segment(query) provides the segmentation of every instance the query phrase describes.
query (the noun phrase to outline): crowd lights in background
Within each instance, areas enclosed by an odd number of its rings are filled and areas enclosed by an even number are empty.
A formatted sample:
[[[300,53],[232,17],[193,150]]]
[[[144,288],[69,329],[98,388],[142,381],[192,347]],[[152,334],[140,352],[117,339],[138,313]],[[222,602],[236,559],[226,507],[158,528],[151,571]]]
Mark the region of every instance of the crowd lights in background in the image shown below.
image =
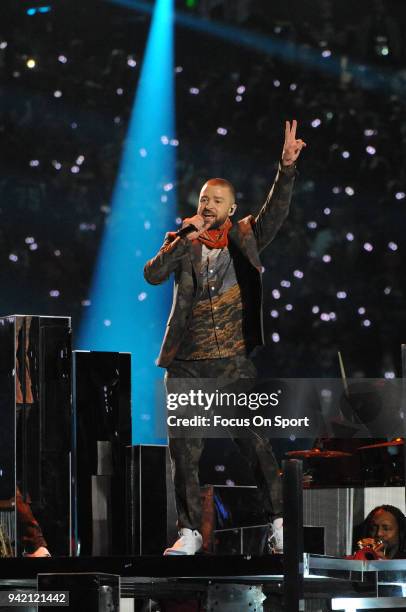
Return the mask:
[[[51,5],[47,5],[45,6],[31,7],[26,9],[26,14],[29,16],[33,16],[39,14],[44,14],[49,13],[52,9]]]

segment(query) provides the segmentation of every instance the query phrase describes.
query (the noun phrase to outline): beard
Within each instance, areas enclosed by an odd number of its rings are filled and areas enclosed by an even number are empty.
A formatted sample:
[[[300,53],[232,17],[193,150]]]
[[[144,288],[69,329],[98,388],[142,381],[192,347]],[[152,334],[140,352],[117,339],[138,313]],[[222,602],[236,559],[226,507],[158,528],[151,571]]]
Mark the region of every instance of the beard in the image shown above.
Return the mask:
[[[228,218],[228,216],[226,216],[226,217],[218,219],[217,217],[208,229],[218,229],[225,223]]]

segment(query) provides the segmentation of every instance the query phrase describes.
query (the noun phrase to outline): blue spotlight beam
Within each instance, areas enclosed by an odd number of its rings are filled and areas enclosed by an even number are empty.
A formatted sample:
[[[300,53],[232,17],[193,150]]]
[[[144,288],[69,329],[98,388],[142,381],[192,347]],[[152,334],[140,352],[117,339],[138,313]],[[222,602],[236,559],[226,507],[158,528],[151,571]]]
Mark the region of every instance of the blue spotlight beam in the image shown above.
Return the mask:
[[[319,50],[279,39],[250,32],[244,29],[212,21],[202,19],[180,11],[176,11],[175,18],[177,24],[204,33],[215,36],[233,44],[246,47],[281,59],[288,62],[304,66],[339,78],[344,73],[352,78],[355,83],[362,88],[367,90],[382,89],[385,93],[406,96],[406,85],[401,73],[389,68],[382,68],[358,63],[353,61],[346,56],[333,55],[323,58],[321,49]],[[142,0],[106,0],[111,3],[149,14],[153,9],[152,5]]]
[[[162,325],[169,304],[169,286],[162,289],[149,287],[143,279],[143,264],[157,251],[163,240],[164,231],[175,225],[176,212],[175,181],[175,147],[170,144],[175,128],[174,112],[173,15],[173,0],[157,0],[154,11],[138,88],[113,197],[111,214],[102,244],[91,291],[91,303],[82,322],[80,337],[80,348],[94,350],[128,351],[132,352],[132,385],[133,443],[150,443],[163,442],[155,437],[154,406],[157,380],[162,377],[162,371],[154,365],[163,332]]]

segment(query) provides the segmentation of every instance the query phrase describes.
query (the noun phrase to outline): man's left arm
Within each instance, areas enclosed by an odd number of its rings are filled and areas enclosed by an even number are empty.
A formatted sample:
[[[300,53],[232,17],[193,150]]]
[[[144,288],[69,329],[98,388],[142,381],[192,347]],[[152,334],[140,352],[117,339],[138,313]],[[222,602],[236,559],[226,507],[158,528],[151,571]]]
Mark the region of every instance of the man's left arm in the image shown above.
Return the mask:
[[[287,121],[285,127],[285,138],[281,161],[279,167],[278,174],[265,202],[254,222],[253,227],[254,234],[256,238],[259,252],[261,251],[272,241],[288,214],[296,173],[296,162],[302,149],[306,144],[302,139],[296,139],[297,120],[293,120],[292,125]]]

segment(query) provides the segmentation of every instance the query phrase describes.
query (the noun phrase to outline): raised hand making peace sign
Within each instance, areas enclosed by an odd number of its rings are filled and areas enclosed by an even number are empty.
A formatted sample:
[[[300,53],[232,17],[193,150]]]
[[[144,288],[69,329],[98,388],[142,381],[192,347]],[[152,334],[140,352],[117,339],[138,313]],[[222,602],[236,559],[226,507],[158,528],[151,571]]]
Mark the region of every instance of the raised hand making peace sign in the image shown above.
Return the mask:
[[[291,126],[289,121],[286,121],[285,126],[285,138],[282,156],[282,166],[289,166],[293,164],[298,158],[303,147],[306,147],[306,143],[300,139],[296,139],[297,120],[293,120]]]

